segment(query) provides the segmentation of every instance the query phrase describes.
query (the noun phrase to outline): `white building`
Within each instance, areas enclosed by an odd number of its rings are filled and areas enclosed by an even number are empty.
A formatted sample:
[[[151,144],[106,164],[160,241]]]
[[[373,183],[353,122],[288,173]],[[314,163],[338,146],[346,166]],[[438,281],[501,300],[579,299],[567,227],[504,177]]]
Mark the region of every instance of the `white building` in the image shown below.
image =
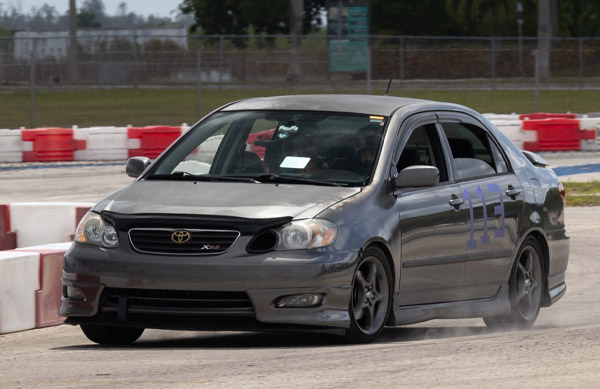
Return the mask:
[[[78,44],[90,53],[96,53],[101,51],[102,45],[118,39],[126,39],[132,46],[136,45],[143,48],[144,44],[152,40],[168,40],[173,42],[182,49],[188,49],[187,34],[187,28],[152,28],[130,29],[82,29],[77,31]],[[42,58],[53,57],[58,59],[64,57],[68,54],[69,42],[69,31],[17,31],[14,37],[14,57],[21,59],[29,59],[34,51],[36,58]]]

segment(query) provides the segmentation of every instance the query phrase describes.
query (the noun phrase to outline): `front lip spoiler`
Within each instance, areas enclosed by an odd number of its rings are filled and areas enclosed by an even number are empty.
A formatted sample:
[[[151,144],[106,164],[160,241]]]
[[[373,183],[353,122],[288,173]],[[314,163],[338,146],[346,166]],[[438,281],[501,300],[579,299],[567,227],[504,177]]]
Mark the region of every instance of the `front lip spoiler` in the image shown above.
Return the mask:
[[[65,324],[75,325],[86,324],[124,327],[145,328],[171,330],[208,331],[301,331],[311,331],[340,330],[340,328],[333,328],[329,326],[324,326],[289,324],[263,323],[254,319],[244,318],[217,318],[213,319],[201,318],[180,320],[176,317],[145,316],[142,318],[137,318],[131,315],[126,322],[119,322],[115,315],[103,314],[99,314],[92,317],[71,316],[66,318]]]

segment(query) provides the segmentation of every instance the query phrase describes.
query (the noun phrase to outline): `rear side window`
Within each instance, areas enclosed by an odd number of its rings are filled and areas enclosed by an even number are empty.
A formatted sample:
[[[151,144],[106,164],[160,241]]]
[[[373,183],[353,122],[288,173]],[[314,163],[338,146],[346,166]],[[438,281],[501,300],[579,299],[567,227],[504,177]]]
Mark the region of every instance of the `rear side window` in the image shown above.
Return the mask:
[[[457,180],[462,180],[504,173],[508,172],[507,164],[499,149],[491,139],[486,131],[476,126],[462,123],[441,123],[443,129],[448,141],[451,150],[453,163]]]

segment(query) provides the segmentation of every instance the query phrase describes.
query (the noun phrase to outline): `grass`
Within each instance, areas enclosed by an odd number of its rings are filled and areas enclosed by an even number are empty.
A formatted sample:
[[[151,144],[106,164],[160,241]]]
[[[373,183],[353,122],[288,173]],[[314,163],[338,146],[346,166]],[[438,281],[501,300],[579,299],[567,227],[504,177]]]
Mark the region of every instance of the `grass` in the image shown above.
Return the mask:
[[[34,123],[35,127],[70,127],[75,124],[80,127],[97,126],[124,126],[129,124],[137,126],[152,125],[179,125],[184,122],[190,124],[195,122],[199,117],[197,110],[198,104],[196,90],[192,88],[170,89],[142,88],[129,88],[91,89],[72,90],[48,90],[36,92]],[[535,111],[534,94],[529,90],[498,90],[494,91],[474,90],[397,90],[392,90],[392,95],[452,102],[465,105],[481,112],[508,113],[526,113]],[[364,93],[364,89],[360,90],[332,90],[334,87],[324,86],[320,89],[281,88],[281,89],[218,88],[213,85],[202,90],[201,99],[201,116],[228,102],[239,99],[260,96],[268,96],[285,94],[340,93]],[[584,113],[598,111],[597,101],[600,101],[600,91],[594,90],[541,91],[541,110],[549,112],[565,112],[569,111]],[[31,110],[29,90],[13,90],[0,93],[0,128],[11,128],[30,127],[31,119]],[[384,90],[374,90],[373,95],[383,95]]]
[[[566,202],[566,206],[600,206],[600,181],[595,181],[591,182],[582,182],[584,183],[568,182],[563,184],[567,193]]]

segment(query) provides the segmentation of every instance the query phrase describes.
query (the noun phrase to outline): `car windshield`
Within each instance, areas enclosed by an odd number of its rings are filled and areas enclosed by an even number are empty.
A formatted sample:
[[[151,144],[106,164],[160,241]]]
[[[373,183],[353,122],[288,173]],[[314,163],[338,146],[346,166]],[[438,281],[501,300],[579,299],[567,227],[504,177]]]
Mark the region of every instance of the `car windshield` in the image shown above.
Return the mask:
[[[382,139],[386,120],[383,116],[287,111],[240,111],[217,113],[199,124],[175,144],[164,157],[160,159],[145,178],[150,179],[230,181],[302,183],[319,185],[364,186],[370,180]]]

